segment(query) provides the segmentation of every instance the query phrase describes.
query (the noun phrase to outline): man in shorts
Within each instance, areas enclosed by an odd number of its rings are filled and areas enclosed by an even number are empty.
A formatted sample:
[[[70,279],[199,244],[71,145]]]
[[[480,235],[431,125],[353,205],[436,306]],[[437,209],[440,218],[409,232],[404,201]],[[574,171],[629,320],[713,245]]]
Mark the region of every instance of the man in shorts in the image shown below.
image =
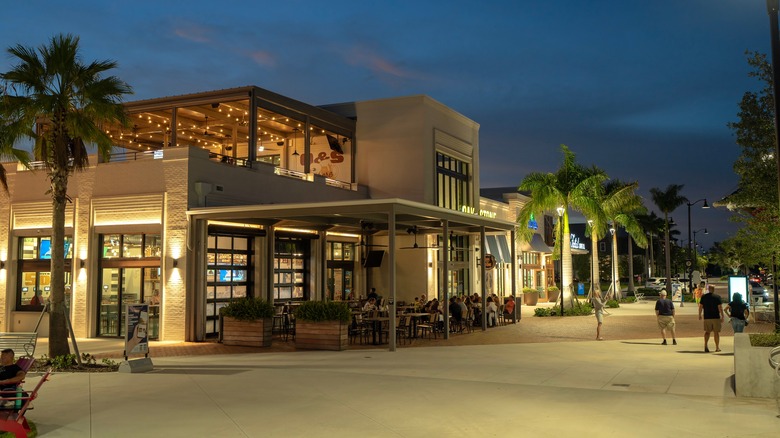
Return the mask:
[[[661,345],[667,345],[666,332],[667,328],[670,332],[673,339],[673,345],[677,345],[675,330],[675,322],[674,318],[675,312],[673,302],[667,298],[667,292],[663,289],[660,293],[660,299],[656,302],[655,311],[657,318],[658,325],[661,331],[663,340]]]
[[[720,297],[714,293],[714,286],[710,285],[706,292],[702,297],[699,304],[698,311],[699,320],[703,320],[703,324],[705,333],[704,337],[705,345],[704,351],[709,353],[708,343],[711,332],[714,332],[715,348],[715,352],[720,352],[719,345],[719,333],[721,329],[721,324],[724,318],[724,314]]]

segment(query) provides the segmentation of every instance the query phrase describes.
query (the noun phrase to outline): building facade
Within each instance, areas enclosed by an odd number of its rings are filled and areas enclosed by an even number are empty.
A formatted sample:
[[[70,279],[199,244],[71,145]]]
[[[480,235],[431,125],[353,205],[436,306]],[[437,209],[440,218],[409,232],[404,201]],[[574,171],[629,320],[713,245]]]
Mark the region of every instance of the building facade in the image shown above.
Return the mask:
[[[479,125],[426,95],[315,107],[256,87],[240,88],[127,103],[133,126],[106,128],[117,148],[107,163],[91,156],[89,169],[71,175],[68,192],[72,201],[66,213],[66,292],[76,337],[111,337],[124,335],[124,305],[141,302],[150,304],[149,338],[164,340],[203,340],[218,333],[218,309],[239,296],[260,296],[275,302],[359,298],[373,287],[392,301],[410,301],[416,296],[442,297],[465,293],[484,293],[485,270],[477,249],[491,235],[513,236],[514,225],[505,215],[480,215],[479,158]],[[0,311],[4,331],[47,331],[47,317],[37,326],[49,290],[51,214],[46,175],[37,162],[29,170],[14,163],[5,163],[10,189],[0,194]],[[514,292],[512,280],[502,280],[502,292]],[[496,204],[496,211],[510,207]]]

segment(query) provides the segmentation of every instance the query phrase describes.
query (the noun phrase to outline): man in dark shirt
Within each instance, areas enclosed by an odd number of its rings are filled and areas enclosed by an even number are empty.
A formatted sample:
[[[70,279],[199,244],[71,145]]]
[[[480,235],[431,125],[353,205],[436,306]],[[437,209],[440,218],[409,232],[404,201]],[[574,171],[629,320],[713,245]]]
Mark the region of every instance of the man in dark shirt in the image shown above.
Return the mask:
[[[716,352],[722,351],[719,348],[719,334],[724,316],[721,300],[719,296],[715,295],[713,285],[709,285],[707,292],[701,298],[699,305],[698,312],[699,320],[703,320],[704,329],[705,333],[704,337],[705,345],[704,351],[709,353],[708,343],[711,332],[714,332],[714,337]]]
[[[378,301],[379,297],[376,291],[376,288],[371,287],[369,294],[367,295],[367,299],[375,298],[375,301]]]
[[[11,349],[4,349],[0,354],[0,390],[4,391],[15,390],[17,385],[23,381],[25,376],[25,372],[20,367],[14,363],[14,351]],[[13,400],[0,399],[0,407],[4,407],[13,406],[14,402]],[[15,397],[15,394],[4,393],[4,397]]]
[[[667,328],[669,330],[672,336],[674,345],[677,345],[675,330],[675,322],[674,318],[675,312],[673,302],[667,298],[667,292],[663,289],[660,293],[660,299],[656,302],[655,311],[657,318],[658,325],[661,331],[663,340],[661,345],[667,345],[666,332]]]

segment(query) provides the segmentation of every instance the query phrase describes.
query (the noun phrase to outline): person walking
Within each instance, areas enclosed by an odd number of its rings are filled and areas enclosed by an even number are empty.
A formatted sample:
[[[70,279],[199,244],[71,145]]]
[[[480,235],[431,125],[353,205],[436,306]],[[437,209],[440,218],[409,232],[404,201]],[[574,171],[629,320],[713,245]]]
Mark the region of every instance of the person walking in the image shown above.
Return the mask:
[[[705,282],[701,281],[698,285],[694,290],[693,292],[696,304],[698,305],[703,294],[705,287]]]
[[[732,295],[732,301],[728,303],[724,309],[724,312],[729,316],[734,333],[742,333],[747,324],[747,320],[749,316],[749,310],[747,304],[742,300],[742,296],[739,292]]]
[[[605,302],[602,298],[600,290],[595,290],[592,298],[591,299],[595,313],[596,318],[597,322],[596,339],[600,341],[605,340],[601,335],[601,330],[603,322],[603,311]]]
[[[655,311],[659,328],[660,328],[663,340],[661,345],[667,345],[666,330],[669,330],[672,336],[673,345],[677,345],[675,329],[675,311],[673,303],[671,300],[667,299],[667,292],[663,289],[660,293],[660,299],[656,302]]]
[[[714,293],[714,286],[710,285],[707,291],[701,298],[698,309],[698,314],[699,320],[703,319],[704,335],[704,351],[709,352],[708,344],[711,332],[714,333],[715,351],[720,353],[719,344],[719,334],[724,316],[722,305],[721,298]]]

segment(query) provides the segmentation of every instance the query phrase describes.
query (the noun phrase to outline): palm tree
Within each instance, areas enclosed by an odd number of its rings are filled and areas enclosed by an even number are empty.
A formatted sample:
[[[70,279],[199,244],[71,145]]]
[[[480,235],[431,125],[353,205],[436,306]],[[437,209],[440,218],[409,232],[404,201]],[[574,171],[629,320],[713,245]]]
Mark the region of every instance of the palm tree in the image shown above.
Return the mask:
[[[82,170],[89,166],[87,144],[94,144],[101,155],[107,159],[113,146],[111,140],[100,127],[114,123],[126,124],[126,113],[121,101],[123,95],[131,93],[131,88],[124,82],[113,76],[103,77],[105,72],[118,66],[114,61],[94,61],[88,64],[81,61],[79,54],[79,38],[71,35],[56,35],[48,43],[37,48],[16,45],[6,50],[17,63],[8,72],[0,74],[7,91],[0,102],[0,115],[4,121],[0,135],[5,150],[23,138],[33,139],[35,159],[43,162],[50,184],[50,194],[52,199],[51,278],[49,341],[49,357],[56,357],[69,353],[64,297],[65,280],[64,263],[64,240],[65,208],[70,199],[67,194],[68,180],[72,172]]]
[[[650,240],[646,250],[645,263],[646,276],[653,276],[654,270],[654,264],[655,256],[653,252],[654,248],[653,243],[653,237],[659,235],[663,232],[665,223],[663,219],[658,217],[655,212],[651,212],[648,214],[641,214],[637,217],[641,226],[645,231]]]
[[[623,227],[629,235],[628,243],[630,251],[632,245],[631,238],[635,240],[640,247],[647,246],[647,240],[636,216],[643,209],[641,198],[634,192],[638,187],[638,182],[626,183],[616,180],[612,180],[604,184],[601,206],[610,222],[611,228],[617,231],[618,227]],[[610,291],[614,300],[619,298],[618,291],[620,291],[618,254],[617,247],[617,232],[613,232],[612,237],[612,254],[613,266],[612,277],[615,288]],[[632,255],[629,251],[629,266],[631,266],[631,259]]]
[[[671,184],[664,190],[657,188],[651,188],[650,192],[654,203],[664,215],[665,253],[666,281],[666,288],[667,292],[671,297],[671,255],[670,244],[669,221],[669,214],[684,203],[688,201],[686,197],[682,196],[680,193],[684,186],[677,184]]]
[[[527,175],[520,184],[519,190],[530,191],[531,200],[519,211],[517,222],[523,224],[527,224],[532,213],[540,217],[546,212],[550,212],[562,207],[563,213],[555,228],[556,236],[569,236],[569,208],[584,212],[595,212],[599,211],[596,200],[592,196],[595,186],[599,185],[606,179],[606,175],[601,171],[595,168],[585,168],[576,162],[574,153],[565,145],[561,145],[564,158],[562,165],[555,173],[534,172]],[[568,297],[570,305],[573,306],[572,281],[572,267],[570,238],[556,239],[553,258],[558,258],[562,249],[562,270],[561,275],[562,291],[564,299]],[[518,238],[528,242],[533,237],[533,231],[525,227],[518,227]]]

